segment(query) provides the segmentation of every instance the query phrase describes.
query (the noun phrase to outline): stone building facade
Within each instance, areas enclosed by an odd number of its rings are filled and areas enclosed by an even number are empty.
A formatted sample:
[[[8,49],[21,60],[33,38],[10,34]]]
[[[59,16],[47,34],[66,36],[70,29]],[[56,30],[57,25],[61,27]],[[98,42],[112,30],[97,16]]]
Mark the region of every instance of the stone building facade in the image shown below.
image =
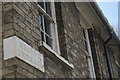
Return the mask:
[[[104,16],[100,11],[99,7],[97,6],[96,2],[82,2],[84,3],[76,2],[78,3],[72,2],[37,2],[39,3],[33,2],[2,2],[0,5],[0,51],[1,57],[0,57],[2,64],[2,78],[88,78],[86,79],[93,78],[110,78],[111,75],[113,79],[114,78],[120,78],[120,65],[119,60],[120,46],[120,42],[111,28],[109,24],[106,20]],[[112,37],[106,45],[105,43],[109,37],[112,32]]]

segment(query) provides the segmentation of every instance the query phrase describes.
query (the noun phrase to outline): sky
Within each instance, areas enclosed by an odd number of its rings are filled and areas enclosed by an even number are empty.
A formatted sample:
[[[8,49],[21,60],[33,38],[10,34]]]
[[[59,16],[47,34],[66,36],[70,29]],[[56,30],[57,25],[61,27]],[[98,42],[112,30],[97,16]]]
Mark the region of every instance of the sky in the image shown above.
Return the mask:
[[[118,25],[118,2],[98,2],[98,4],[105,16],[108,20],[111,25],[112,26],[113,26],[115,31],[117,31]]]

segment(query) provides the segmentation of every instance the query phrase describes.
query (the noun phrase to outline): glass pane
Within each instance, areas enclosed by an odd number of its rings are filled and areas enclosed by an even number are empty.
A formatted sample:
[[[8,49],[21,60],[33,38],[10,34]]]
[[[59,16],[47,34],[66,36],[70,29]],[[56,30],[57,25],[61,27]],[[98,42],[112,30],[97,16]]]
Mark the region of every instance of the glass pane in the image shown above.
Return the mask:
[[[41,15],[39,15],[39,21],[40,27],[43,31],[43,16]]]
[[[46,34],[46,44],[50,46],[52,49],[52,39],[48,36]]]
[[[49,15],[50,17],[51,15],[51,9],[50,2],[45,2],[46,10],[46,11]]]
[[[41,30],[41,37],[42,41],[45,41],[44,34]]]
[[[45,31],[50,37],[51,35],[51,30],[50,21],[45,18]]]
[[[44,10],[44,2],[43,1],[39,1],[38,3]]]
[[[86,40],[85,42],[85,48],[88,53],[88,46]]]

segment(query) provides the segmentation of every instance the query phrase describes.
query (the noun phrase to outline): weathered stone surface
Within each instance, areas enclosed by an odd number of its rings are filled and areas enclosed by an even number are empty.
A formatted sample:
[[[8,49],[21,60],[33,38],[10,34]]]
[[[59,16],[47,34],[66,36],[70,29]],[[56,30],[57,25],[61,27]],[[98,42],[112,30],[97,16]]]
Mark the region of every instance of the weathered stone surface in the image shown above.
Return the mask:
[[[3,7],[3,11],[7,11],[12,9],[13,7],[11,4],[13,3],[7,3],[2,5],[5,5]]]
[[[10,59],[16,57],[22,60],[30,65],[43,72],[44,72],[44,61],[43,54],[39,52],[33,48],[29,45],[19,38],[15,36],[8,38],[2,41],[4,41],[4,46],[3,44],[4,48],[4,60]]]
[[[3,38],[7,38],[14,35],[14,29],[10,29],[6,31],[3,33]]]
[[[85,43],[81,41],[80,43],[81,38],[82,39],[81,37],[83,36],[82,32],[82,28],[79,21],[80,17],[79,19],[79,13],[77,9],[76,8],[74,3],[61,3],[61,9],[62,13],[61,17],[63,18],[63,26],[64,27],[62,27],[58,25],[58,32],[60,28],[60,31],[58,35],[59,35],[59,39],[61,42],[60,41],[60,46],[62,53],[63,57],[64,57],[68,56],[68,60],[72,63],[74,64],[75,68],[71,73],[72,74],[71,77],[79,77],[84,78],[88,76],[89,74],[87,68],[87,61],[85,55],[85,53],[81,51],[83,50],[79,49],[83,46],[85,46],[81,44]],[[58,23],[61,24],[59,20],[61,20],[62,20],[62,19],[59,19],[59,17],[56,19],[58,19]],[[73,11],[71,13],[71,9],[69,8],[72,8]],[[68,5],[72,5],[72,7],[68,6]],[[57,7],[57,4],[56,5]],[[59,13],[58,14],[59,16]],[[77,16],[74,16],[75,15]]]
[[[30,3],[22,3],[16,2],[18,3],[7,3],[5,4],[4,2],[3,9],[4,9],[3,12],[4,13],[3,17],[3,21],[4,25],[3,29],[4,33],[3,31],[3,36],[4,38],[9,37],[13,35],[18,35],[16,36],[22,37],[23,40],[27,42],[27,43],[31,45],[36,49],[38,49],[38,44],[39,42],[37,41],[40,41],[40,31],[38,30],[36,30],[36,25],[37,27],[39,23],[38,22],[38,11],[39,10],[35,11],[35,7],[31,5],[34,5]],[[32,14],[32,16],[36,16],[36,18],[34,19],[31,18],[29,14],[30,11]],[[34,10],[30,10],[33,8],[34,8]],[[32,6],[32,8],[29,7]],[[21,36],[24,35],[23,37]],[[35,38],[32,38],[33,37]]]
[[[10,74],[4,75],[3,78],[16,78],[14,73],[12,73]]]
[[[39,9],[38,11],[36,7],[34,7],[38,4],[30,2],[26,3],[20,3],[18,2],[14,3],[3,3],[3,13],[2,11],[3,17],[0,15],[0,54],[2,54],[2,38],[4,39],[12,36],[15,35],[17,36],[28,44],[35,49],[43,53],[44,54],[45,72],[46,73],[44,73],[30,65],[21,60],[17,58],[13,58],[5,61],[3,63],[4,68],[3,77],[8,78],[90,78],[90,76],[87,58],[85,51],[85,46],[83,38],[84,34],[83,33],[83,29],[80,23],[80,18],[81,20],[80,13],[75,4],[76,3],[56,3],[55,8],[56,6],[56,13],[58,29],[58,33],[60,48],[62,58],[63,57],[67,60],[74,65],[74,69],[72,70],[69,69],[63,64],[57,60],[56,61],[53,57],[46,55],[46,53],[53,54],[51,53],[43,50],[39,48],[41,44],[40,34],[38,18],[39,14]],[[95,66],[95,68],[100,70],[99,73],[101,74],[95,74],[97,75],[101,75],[98,77],[108,78],[108,74],[104,56],[103,55],[104,51],[103,47],[103,43],[100,38],[99,40],[99,35],[98,35],[94,38],[96,39],[95,44],[96,45],[100,45],[95,47],[96,48],[96,52],[97,58],[96,60],[98,63],[99,64],[97,68]],[[113,63],[114,71],[116,71],[114,74],[117,74],[117,67],[116,69],[115,63]],[[1,14],[1,3],[0,5],[0,12]],[[114,57],[112,57],[112,61],[114,61]],[[2,25],[3,22],[3,27]],[[116,75],[114,76],[117,77]],[[3,31],[3,35],[2,33]]]

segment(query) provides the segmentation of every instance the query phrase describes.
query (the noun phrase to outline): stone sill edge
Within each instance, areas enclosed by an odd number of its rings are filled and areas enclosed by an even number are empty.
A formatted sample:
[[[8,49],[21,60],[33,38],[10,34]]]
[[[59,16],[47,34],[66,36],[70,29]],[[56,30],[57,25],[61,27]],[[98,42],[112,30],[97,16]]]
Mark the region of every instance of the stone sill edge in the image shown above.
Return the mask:
[[[44,42],[43,41],[41,46],[48,50],[49,51],[57,58],[61,61],[62,61],[62,63],[66,64],[70,69],[74,69],[74,65],[73,64],[68,62],[66,59],[61,56],[51,48]]]

